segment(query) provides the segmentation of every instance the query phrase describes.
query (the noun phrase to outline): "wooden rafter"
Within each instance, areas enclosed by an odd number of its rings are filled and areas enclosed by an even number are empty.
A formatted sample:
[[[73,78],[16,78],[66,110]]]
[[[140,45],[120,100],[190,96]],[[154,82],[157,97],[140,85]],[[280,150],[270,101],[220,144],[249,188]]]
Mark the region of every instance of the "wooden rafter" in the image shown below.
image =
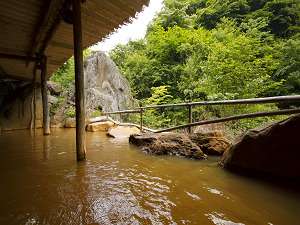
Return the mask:
[[[37,25],[32,36],[33,38],[28,51],[28,57],[30,57],[37,53],[38,54],[42,55],[44,51],[52,37],[55,31],[56,30],[61,18],[60,14],[66,1],[67,0],[50,0],[52,1],[47,1],[41,11],[41,19]]]
[[[0,58],[10,59],[24,61],[33,61],[33,62],[37,61],[37,58],[36,57],[28,56],[20,55],[10,54],[4,53],[0,53]]]

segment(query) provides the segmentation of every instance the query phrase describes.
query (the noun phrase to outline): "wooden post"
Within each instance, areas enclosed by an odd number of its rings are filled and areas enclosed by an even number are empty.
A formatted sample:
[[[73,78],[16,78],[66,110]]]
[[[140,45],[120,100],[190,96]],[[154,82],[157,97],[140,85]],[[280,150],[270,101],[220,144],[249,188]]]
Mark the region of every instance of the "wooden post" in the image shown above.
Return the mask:
[[[86,156],[85,135],[85,101],[84,84],[83,61],[82,33],[81,10],[81,0],[72,0],[73,12],[73,30],[74,50],[75,72],[75,86],[76,120],[76,144],[77,160],[80,161],[85,160]]]
[[[192,104],[188,105],[189,113],[189,124],[193,123],[192,122],[192,105],[190,105]],[[189,133],[192,133],[192,128],[190,125],[188,128]]]
[[[50,125],[49,108],[48,103],[47,84],[47,77],[46,79],[47,73],[47,58],[45,55],[42,59],[41,64],[41,92],[42,96],[43,114],[43,131],[44,135],[49,135],[50,133]]]
[[[35,131],[36,127],[36,76],[37,66],[35,65],[33,72],[33,78],[32,83],[33,87],[32,92],[31,109],[31,121],[30,126],[31,130],[34,129]]]
[[[140,108],[140,129],[142,133],[143,131],[143,108]]]

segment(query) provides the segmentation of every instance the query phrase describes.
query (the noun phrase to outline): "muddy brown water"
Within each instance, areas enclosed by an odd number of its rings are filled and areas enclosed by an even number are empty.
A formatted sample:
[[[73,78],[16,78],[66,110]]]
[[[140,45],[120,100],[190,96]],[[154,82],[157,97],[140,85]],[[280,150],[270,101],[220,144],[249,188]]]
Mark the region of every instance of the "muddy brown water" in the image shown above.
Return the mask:
[[[29,131],[18,131],[2,133],[0,137],[0,175],[1,180],[0,193],[0,224],[6,225],[13,224],[150,224],[202,224],[233,225],[237,224],[258,225],[295,225],[300,224],[300,195],[298,191],[280,188],[275,185],[250,178],[239,176],[223,170],[217,166],[217,159],[212,159],[205,161],[198,161],[166,156],[162,157],[146,155],[133,146],[129,145],[126,139],[114,139],[106,137],[104,133],[87,133],[87,162],[76,163],[74,147],[75,129],[58,129],[53,131],[51,136],[43,137],[39,129],[34,137]]]

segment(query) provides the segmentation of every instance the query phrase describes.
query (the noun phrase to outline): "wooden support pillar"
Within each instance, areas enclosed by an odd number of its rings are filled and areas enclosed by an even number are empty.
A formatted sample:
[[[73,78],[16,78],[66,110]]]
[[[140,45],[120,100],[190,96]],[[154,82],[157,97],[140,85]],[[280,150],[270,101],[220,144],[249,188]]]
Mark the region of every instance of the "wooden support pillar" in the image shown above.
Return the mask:
[[[72,0],[73,18],[73,30],[74,50],[75,72],[75,86],[76,120],[76,144],[77,160],[80,161],[85,160],[86,156],[85,135],[85,97],[84,84],[83,61],[83,56],[82,37],[82,33],[81,10],[81,0]]]
[[[48,103],[47,84],[47,77],[46,79],[47,73],[47,57],[44,56],[42,59],[41,64],[41,92],[42,96],[43,114],[43,131],[44,135],[49,135],[50,133],[50,125],[49,108]]]
[[[36,127],[36,78],[37,66],[35,66],[33,72],[33,78],[32,83],[33,87],[32,92],[31,109],[31,121],[30,126],[31,130],[34,129],[35,131]]]
[[[193,123],[192,122],[192,105],[188,105],[189,113],[189,124]],[[192,133],[192,128],[190,125],[188,128],[189,133]]]

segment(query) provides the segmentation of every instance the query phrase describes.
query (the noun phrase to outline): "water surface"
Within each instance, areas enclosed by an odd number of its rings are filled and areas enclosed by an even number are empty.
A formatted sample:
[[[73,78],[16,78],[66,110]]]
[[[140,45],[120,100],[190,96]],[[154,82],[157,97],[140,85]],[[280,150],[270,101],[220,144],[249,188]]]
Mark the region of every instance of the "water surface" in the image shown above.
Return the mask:
[[[0,193],[0,224],[56,224],[186,224],[202,224],[233,225],[237,224],[258,225],[269,225],[273,224],[292,225],[300,224],[299,218],[300,212],[300,193],[295,190],[289,190],[272,184],[249,178],[239,176],[225,171],[217,166],[217,159],[202,161],[189,160],[175,157],[162,157],[146,155],[133,146],[129,145],[127,140],[108,138],[104,133],[87,133],[87,162],[77,163],[75,159],[75,129],[58,129],[52,131],[52,135],[43,137],[39,129],[34,137],[29,131],[18,131],[3,133],[0,137],[0,176],[1,180]]]

